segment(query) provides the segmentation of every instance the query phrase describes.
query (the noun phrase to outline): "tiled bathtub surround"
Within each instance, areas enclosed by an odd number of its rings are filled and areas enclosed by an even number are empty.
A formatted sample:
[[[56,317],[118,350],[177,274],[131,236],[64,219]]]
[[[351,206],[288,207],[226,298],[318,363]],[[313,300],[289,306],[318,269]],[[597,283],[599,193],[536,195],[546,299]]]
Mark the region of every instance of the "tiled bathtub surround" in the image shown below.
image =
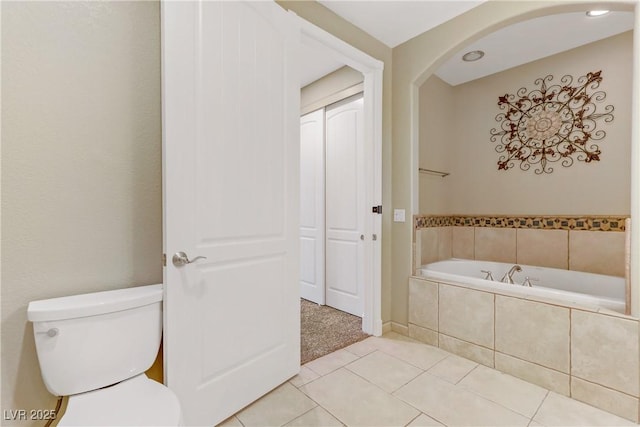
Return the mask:
[[[572,307],[565,307],[546,302],[509,296],[413,277],[410,281],[409,308],[409,336],[485,365],[638,422],[640,388],[638,320],[627,316],[588,311]]]
[[[458,258],[524,264],[625,277],[625,231],[624,218],[548,218],[474,217],[416,217],[414,222],[416,226],[415,233],[414,269],[425,264],[453,257]]]

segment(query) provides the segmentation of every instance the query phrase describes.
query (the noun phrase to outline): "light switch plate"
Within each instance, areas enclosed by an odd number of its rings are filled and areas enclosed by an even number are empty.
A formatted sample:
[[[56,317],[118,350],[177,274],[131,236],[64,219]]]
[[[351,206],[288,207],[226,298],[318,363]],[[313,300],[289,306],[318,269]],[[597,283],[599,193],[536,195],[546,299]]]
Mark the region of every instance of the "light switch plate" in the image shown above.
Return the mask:
[[[403,209],[394,209],[394,222],[405,222],[405,210]]]

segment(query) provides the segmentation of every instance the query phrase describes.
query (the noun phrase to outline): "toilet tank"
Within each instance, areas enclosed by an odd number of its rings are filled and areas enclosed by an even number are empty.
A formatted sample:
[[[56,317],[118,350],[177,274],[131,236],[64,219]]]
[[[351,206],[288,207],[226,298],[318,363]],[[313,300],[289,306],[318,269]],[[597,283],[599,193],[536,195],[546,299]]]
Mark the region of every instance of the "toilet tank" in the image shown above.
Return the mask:
[[[29,302],[28,318],[33,324],[36,349],[43,379],[48,391],[57,396],[77,394],[111,385],[144,372],[154,363],[159,347],[162,334],[162,285],[158,284]]]

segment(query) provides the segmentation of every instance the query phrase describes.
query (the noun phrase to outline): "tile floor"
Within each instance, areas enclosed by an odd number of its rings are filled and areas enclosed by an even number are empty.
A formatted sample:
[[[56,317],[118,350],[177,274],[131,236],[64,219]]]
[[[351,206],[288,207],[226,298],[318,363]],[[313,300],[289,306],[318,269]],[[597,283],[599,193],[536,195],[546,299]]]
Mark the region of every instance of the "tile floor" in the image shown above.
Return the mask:
[[[612,426],[636,425],[629,421],[487,367],[395,333],[389,333],[382,337],[372,337],[308,363],[302,367],[297,376],[224,422],[221,426],[476,426]]]

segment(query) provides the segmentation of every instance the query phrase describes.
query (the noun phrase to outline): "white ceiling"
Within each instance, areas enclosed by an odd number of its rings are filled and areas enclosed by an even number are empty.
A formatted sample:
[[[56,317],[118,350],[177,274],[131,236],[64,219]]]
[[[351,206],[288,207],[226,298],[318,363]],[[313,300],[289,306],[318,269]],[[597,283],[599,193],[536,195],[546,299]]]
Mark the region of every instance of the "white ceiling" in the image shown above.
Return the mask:
[[[588,18],[584,12],[546,16],[518,23],[497,31],[467,46],[454,55],[437,70],[436,75],[451,85],[457,85],[583,45],[633,29],[634,17],[633,12],[612,12],[602,17]],[[464,62],[461,58],[463,54],[475,50],[483,50],[486,56],[475,62]]]
[[[454,55],[440,67],[436,74],[452,86],[479,78],[627,31],[633,29],[633,12],[612,12],[602,17],[588,18],[584,12],[547,16],[518,23],[495,32],[469,45]],[[481,4],[484,0],[428,0],[404,1],[349,0],[317,0],[321,4],[390,47],[394,47]],[[325,52],[308,50],[301,61],[302,87],[343,66]],[[481,50],[485,52],[485,57],[476,62],[465,62],[460,59],[463,54],[472,50]]]
[[[394,47],[436,26],[457,16],[482,3],[485,0],[441,0],[395,1],[346,0],[317,0],[321,4],[390,47]]]
[[[430,0],[405,1],[351,0],[318,0],[321,4],[390,47],[394,47],[480,4],[486,0],[442,0],[438,1]],[[316,80],[343,66],[324,51],[307,48],[303,53],[299,64],[301,76],[301,88]]]

